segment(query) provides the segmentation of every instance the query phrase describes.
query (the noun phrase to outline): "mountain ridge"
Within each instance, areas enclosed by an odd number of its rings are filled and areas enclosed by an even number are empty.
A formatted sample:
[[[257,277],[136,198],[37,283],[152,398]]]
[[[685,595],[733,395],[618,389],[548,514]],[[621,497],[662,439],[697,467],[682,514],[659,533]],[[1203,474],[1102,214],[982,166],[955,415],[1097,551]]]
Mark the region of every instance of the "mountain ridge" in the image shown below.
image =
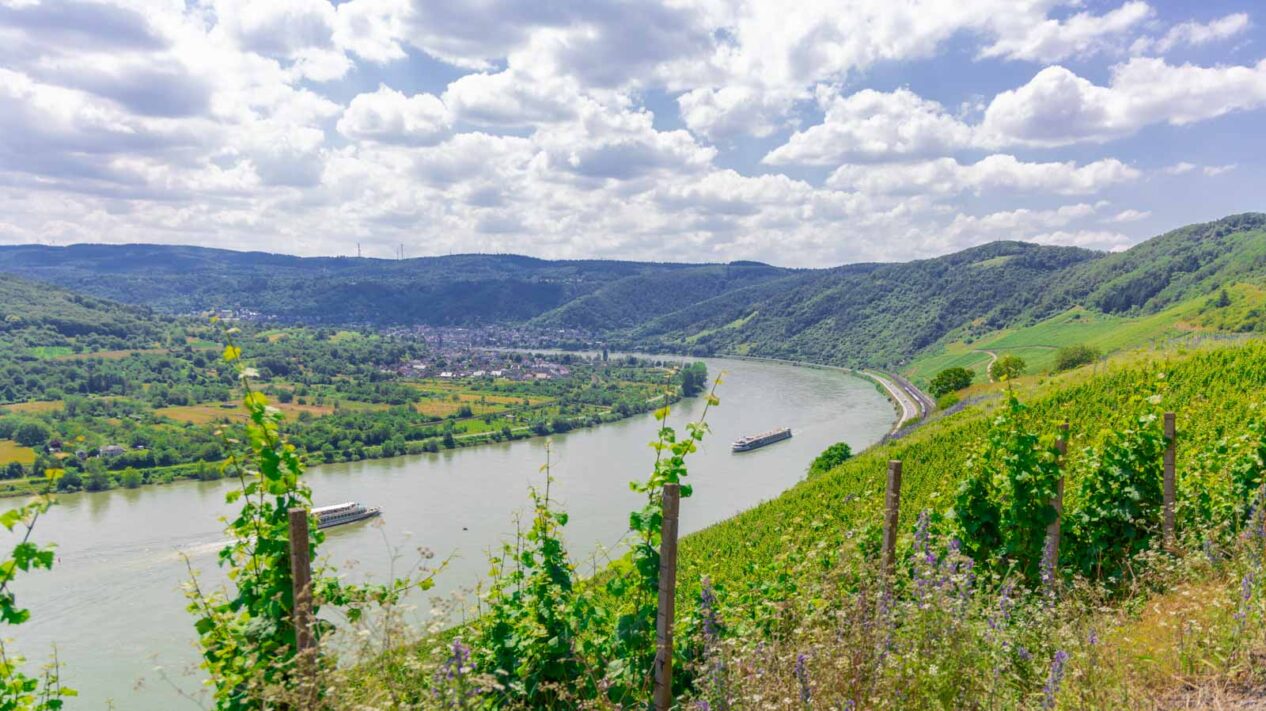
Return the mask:
[[[1266,283],[1266,213],[1243,213],[1172,230],[1116,254],[1003,239],[938,257],[902,262],[851,264],[819,269],[793,269],[743,261],[703,264],[597,260],[550,260],[520,255],[453,255],[395,260],[342,257],[303,257],[186,246],[148,245],[0,246],[0,270],[104,298],[146,305],[159,312],[190,313],[213,308],[249,309],[278,320],[322,324],[477,326],[493,324],[586,331],[616,347],[641,348],[706,355],[730,353],[807,360],[836,365],[898,367],[954,338],[966,340],[1003,329],[1028,326],[1078,305],[1113,316],[1151,313],[1234,282]]]

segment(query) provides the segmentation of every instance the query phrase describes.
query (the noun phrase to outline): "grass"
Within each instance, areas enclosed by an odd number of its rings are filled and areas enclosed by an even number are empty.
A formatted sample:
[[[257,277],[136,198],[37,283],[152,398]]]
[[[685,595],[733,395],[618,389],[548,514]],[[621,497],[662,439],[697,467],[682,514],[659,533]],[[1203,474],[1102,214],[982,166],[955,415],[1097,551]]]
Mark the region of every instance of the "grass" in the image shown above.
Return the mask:
[[[60,400],[52,401],[30,401],[21,403],[7,404],[0,407],[0,409],[15,413],[32,414],[42,414],[56,411],[61,409],[64,403]]]
[[[0,465],[7,464],[15,461],[25,466],[33,464],[36,458],[36,454],[34,450],[30,448],[21,446],[12,440],[0,439]]]
[[[36,357],[42,359],[52,359],[73,354],[74,350],[67,346],[37,346],[29,349],[30,353]]]
[[[1208,297],[1198,297],[1153,314],[1138,316],[1119,316],[1099,313],[1076,307],[1030,326],[993,332],[970,342],[958,340],[947,343],[934,353],[917,358],[905,372],[916,382],[926,384],[938,372],[946,368],[958,366],[974,370],[982,381],[990,358],[987,352],[1017,355],[1025,360],[1030,372],[1047,372],[1053,369],[1058,349],[1068,345],[1083,344],[1095,347],[1105,354],[1146,347],[1163,347],[1174,339],[1208,331],[1202,323],[1202,312],[1207,312]]]
[[[177,421],[201,425],[228,419],[243,419],[247,412],[236,402],[227,407],[220,403],[203,403],[189,406],[174,406],[155,409],[154,414]],[[293,420],[302,412],[308,412],[315,416],[329,415],[335,410],[330,405],[302,405],[295,403],[284,403],[270,402],[270,404],[280,410]]]
[[[150,348],[148,349],[128,349],[67,354],[55,357],[54,360],[84,360],[88,359],[121,360],[136,354],[164,354],[170,352],[164,348]]]

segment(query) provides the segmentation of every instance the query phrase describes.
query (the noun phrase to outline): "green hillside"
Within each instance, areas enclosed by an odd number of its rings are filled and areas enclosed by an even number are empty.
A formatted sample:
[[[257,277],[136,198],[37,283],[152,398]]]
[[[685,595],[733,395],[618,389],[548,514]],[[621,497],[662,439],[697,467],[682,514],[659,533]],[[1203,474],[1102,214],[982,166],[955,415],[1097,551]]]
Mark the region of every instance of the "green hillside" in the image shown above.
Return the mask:
[[[637,293],[635,278],[623,292],[618,285],[630,277],[660,276],[647,283],[659,291],[651,307],[662,309],[665,294],[684,294],[697,290],[702,298],[785,271],[762,265],[730,267],[598,260],[552,261],[513,255],[460,255],[398,260],[350,258],[305,258],[283,255],[164,245],[82,245],[64,247],[0,246],[0,271],[66,286],[74,290],[124,302],[143,304],[166,313],[195,313],[213,309],[244,309],[284,321],[338,324],[403,324],[468,325],[523,322],[613,286],[622,295]],[[604,308],[587,301],[576,306],[577,324],[556,318],[550,324],[596,327],[587,310],[605,318]],[[616,308],[629,312],[635,309],[623,298]]]
[[[600,261],[550,261],[510,255],[467,255],[401,260],[315,258],[155,245],[101,245],[0,247],[0,270],[169,313],[192,313],[214,308],[246,309],[279,321],[340,324],[521,325],[536,329],[576,329],[617,347],[711,354],[732,353],[911,371],[920,379],[939,364],[963,364],[981,369],[993,352],[1015,351],[1040,370],[1050,362],[1052,348],[1083,340],[1108,351],[1171,338],[1184,332],[1256,332],[1266,326],[1259,294],[1246,291],[1266,284],[1266,214],[1244,214],[1176,230],[1115,254],[1014,242],[995,242],[936,258],[896,264],[857,264],[825,269],[793,270],[746,262],[706,265]],[[1195,313],[1226,286],[1239,298],[1216,314]]]
[[[709,265],[662,271],[650,271],[621,278],[590,293],[579,297],[533,320],[534,326],[575,328],[597,333],[632,329],[664,313],[670,313],[685,306],[711,300],[725,294],[739,292],[748,287],[788,277],[789,271],[757,263],[737,263],[726,265]]]
[[[702,353],[736,353],[813,361],[848,366],[895,364],[933,344],[954,329],[974,320],[1000,328],[1031,311],[1040,295],[1066,268],[1097,257],[1096,253],[1075,248],[1047,247],[1016,242],[997,242],[939,258],[892,265],[857,265],[807,274],[721,296],[655,320],[632,332],[631,341],[653,341],[668,349],[683,348]]]
[[[146,346],[156,342],[163,330],[163,323],[152,315],[147,308],[125,305],[6,275],[0,275],[0,341],[9,349],[20,348],[67,349],[74,345],[93,350]]]

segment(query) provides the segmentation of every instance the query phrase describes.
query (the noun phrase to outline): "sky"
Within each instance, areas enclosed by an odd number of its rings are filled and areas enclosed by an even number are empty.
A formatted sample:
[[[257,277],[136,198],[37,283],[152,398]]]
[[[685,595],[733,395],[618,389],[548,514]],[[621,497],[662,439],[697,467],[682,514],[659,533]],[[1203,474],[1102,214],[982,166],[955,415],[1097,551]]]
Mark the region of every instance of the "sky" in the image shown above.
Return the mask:
[[[806,267],[930,257],[1003,238],[1115,251],[1182,225],[1266,207],[1266,4],[1258,0],[794,0],[213,0],[182,2],[159,0],[0,0],[0,244],[167,243],[309,255],[420,256],[478,252],[548,257],[723,262],[742,259]]]

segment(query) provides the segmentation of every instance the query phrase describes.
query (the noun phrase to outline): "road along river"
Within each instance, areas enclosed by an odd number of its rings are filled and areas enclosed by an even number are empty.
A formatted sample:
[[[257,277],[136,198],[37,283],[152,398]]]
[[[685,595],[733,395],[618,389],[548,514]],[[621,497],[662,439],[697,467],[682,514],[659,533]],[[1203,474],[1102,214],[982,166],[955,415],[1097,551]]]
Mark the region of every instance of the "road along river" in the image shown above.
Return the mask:
[[[188,578],[184,556],[204,575],[204,584],[216,582],[215,553],[225,539],[216,518],[229,512],[222,496],[234,484],[223,480],[65,496],[38,526],[36,539],[58,543],[56,569],[20,577],[15,587],[19,602],[33,611],[30,623],[4,631],[33,663],[48,659],[54,644],[63,667],[63,681],[82,693],[68,708],[169,709],[200,707],[183,695],[200,693],[195,636],[180,585]],[[514,513],[526,509],[528,485],[542,483],[547,440],[541,438],[423,455],[316,467],[307,474],[318,505],[354,500],[384,509],[380,520],[330,529],[322,554],[352,579],[383,579],[416,561],[415,547],[424,546],[451,560],[431,594],[448,595],[471,588],[488,569],[486,553],[514,531]],[[682,503],[681,533],[698,530],[776,496],[802,478],[811,459],[833,442],[846,441],[857,451],[878,441],[891,427],[895,410],[871,381],[836,371],[754,361],[705,359],[712,377],[723,370],[728,374],[718,392],[722,403],[709,414],[712,434],[688,463],[695,495]],[[552,495],[571,515],[565,533],[574,559],[584,561],[600,546],[615,549],[640,498],[626,485],[649,474],[655,422],[649,414],[552,438]],[[784,426],[793,428],[793,439],[743,454],[731,454],[729,444],[738,437]],[[679,428],[702,411],[702,397],[678,403],[671,419]],[[415,616],[421,625],[428,606],[423,604]]]

